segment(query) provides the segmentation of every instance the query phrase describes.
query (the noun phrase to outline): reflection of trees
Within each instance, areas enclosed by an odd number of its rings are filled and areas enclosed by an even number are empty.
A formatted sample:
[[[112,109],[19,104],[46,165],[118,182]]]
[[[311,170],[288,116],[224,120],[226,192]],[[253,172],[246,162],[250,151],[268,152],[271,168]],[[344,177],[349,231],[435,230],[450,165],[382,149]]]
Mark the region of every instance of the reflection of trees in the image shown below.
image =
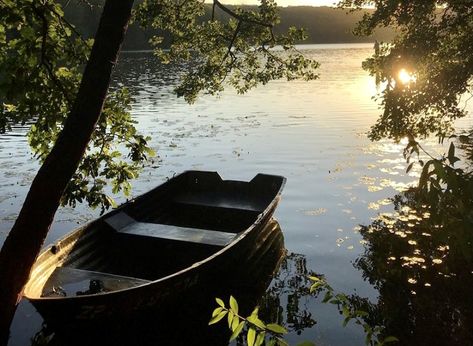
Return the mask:
[[[300,334],[303,329],[312,327],[316,322],[307,304],[312,298],[310,291],[311,282],[308,278],[309,275],[315,276],[315,273],[307,269],[306,264],[306,257],[300,254],[292,253],[286,256],[281,265],[280,269],[271,286],[266,293],[260,304],[264,320],[284,323],[289,330]]]
[[[399,338],[401,344],[406,345],[428,344],[433,345],[460,345],[473,344],[473,297],[470,292],[473,285],[473,219],[465,201],[459,200],[457,205],[443,210],[431,209],[428,203],[428,196],[420,195],[415,189],[396,196],[394,200],[395,214],[381,214],[371,225],[362,227],[360,232],[366,242],[364,254],[357,259],[355,266],[363,271],[363,276],[379,290],[379,300],[376,305],[356,296],[351,296],[351,302],[371,314],[366,318],[369,323],[385,325],[385,335],[393,335]]]

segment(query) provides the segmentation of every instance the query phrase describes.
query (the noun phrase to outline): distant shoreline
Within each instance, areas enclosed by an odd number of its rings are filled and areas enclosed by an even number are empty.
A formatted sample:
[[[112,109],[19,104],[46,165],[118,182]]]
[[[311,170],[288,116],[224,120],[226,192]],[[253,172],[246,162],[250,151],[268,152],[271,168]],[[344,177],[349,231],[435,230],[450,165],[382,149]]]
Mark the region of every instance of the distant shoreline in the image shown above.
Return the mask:
[[[286,33],[291,26],[304,28],[309,38],[300,44],[340,44],[363,43],[372,44],[376,41],[390,41],[396,33],[391,29],[382,28],[376,31],[374,35],[369,37],[354,36],[352,32],[356,25],[361,19],[364,13],[371,11],[365,10],[347,14],[346,11],[332,7],[324,6],[317,7],[313,6],[288,6],[279,8],[279,14],[282,22],[273,28],[276,34]],[[66,16],[85,37],[93,37],[101,13],[99,5],[91,9],[72,2],[65,9]],[[150,29],[145,30],[133,23],[128,29],[123,48],[127,51],[143,51],[151,49],[149,41],[154,35],[164,36],[163,46],[168,47],[172,39],[168,33]],[[206,14],[202,17],[202,21],[209,20],[211,8],[209,4]],[[240,6],[249,10],[254,10],[257,6]],[[217,19],[225,19],[225,15],[218,12]],[[94,0],[99,3],[103,0]]]
[[[303,50],[306,49],[364,49],[373,48],[374,42],[349,42],[341,43],[337,42],[333,43],[311,43],[297,44],[296,47]],[[130,49],[128,50],[122,50],[121,53],[130,54],[149,54],[153,53],[153,49],[138,49],[134,50]]]

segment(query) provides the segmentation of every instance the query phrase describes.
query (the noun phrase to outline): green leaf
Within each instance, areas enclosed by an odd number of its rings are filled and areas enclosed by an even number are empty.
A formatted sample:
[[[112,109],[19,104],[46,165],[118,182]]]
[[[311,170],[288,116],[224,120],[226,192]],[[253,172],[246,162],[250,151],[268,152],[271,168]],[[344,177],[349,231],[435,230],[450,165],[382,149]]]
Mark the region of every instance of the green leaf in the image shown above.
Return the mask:
[[[247,345],[249,346],[253,346],[255,341],[256,334],[256,330],[255,329],[250,327],[247,334]]]
[[[225,305],[222,299],[218,298],[215,298],[216,301],[219,306],[224,307],[225,307]]]
[[[236,300],[233,296],[230,296],[229,303],[232,310],[233,310],[235,314],[238,314],[238,304]]]
[[[325,303],[329,301],[333,296],[331,292],[329,291],[328,290],[325,294],[325,295],[322,302]]]
[[[281,346],[289,346],[289,344],[284,340],[280,338],[277,338],[277,344]]]
[[[259,312],[259,308],[258,306],[252,311],[251,316],[255,316],[257,317]]]
[[[233,332],[233,333],[230,338],[230,342],[231,341],[238,337],[238,336],[241,332],[243,329],[246,323],[245,321],[241,321],[238,325]]]
[[[393,336],[389,336],[385,338],[384,338],[382,342],[384,344],[386,343],[399,342],[399,339]]]
[[[318,281],[311,285],[310,289],[310,293],[312,293],[318,289],[319,288],[324,286],[326,284],[322,281]]]
[[[262,321],[257,317],[253,315],[252,315],[247,318],[247,321],[256,326],[259,328],[264,330],[266,327],[263,321]]]
[[[240,318],[238,316],[234,316],[231,327],[231,330],[234,332],[240,324]]]
[[[255,346],[259,346],[263,344],[265,339],[265,333],[264,331],[259,333],[258,333],[256,337]]]
[[[223,311],[221,312],[216,316],[212,318],[208,324],[211,325],[216,323],[220,321],[227,313],[227,311]]]
[[[361,310],[356,310],[355,313],[355,315],[361,317],[365,317],[369,316],[369,313],[365,311]]]
[[[271,331],[278,334],[286,334],[287,332],[287,330],[285,328],[278,324],[272,323],[266,325],[266,328]]]
[[[233,318],[234,318],[234,314],[232,310],[231,309],[228,313],[227,317],[228,317],[227,319],[229,328],[233,327],[232,326]]]
[[[212,317],[214,317],[221,313],[223,309],[222,307],[219,307],[215,309],[212,314]]]
[[[116,208],[117,206],[117,205],[114,199],[111,197],[107,195],[105,195],[105,198],[107,202],[111,207]]]

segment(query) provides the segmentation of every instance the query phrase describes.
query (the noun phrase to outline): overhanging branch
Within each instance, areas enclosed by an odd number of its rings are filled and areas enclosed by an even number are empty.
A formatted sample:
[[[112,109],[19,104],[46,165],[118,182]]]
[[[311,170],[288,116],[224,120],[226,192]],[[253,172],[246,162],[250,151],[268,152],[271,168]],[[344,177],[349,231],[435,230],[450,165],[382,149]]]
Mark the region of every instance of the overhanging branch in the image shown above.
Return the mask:
[[[213,0],[213,7],[218,6],[221,10],[229,15],[234,18],[242,22],[245,22],[265,27],[272,29],[273,25],[269,23],[262,22],[254,19],[244,17],[237,13],[231,10],[227,7],[225,6],[217,0]]]

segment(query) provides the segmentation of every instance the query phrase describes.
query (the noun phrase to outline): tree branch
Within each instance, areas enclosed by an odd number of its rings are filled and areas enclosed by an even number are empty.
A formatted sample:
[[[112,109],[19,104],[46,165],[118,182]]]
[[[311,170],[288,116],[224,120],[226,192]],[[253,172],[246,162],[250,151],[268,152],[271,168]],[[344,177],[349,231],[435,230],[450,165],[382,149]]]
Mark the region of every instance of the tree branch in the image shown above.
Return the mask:
[[[223,58],[222,61],[222,65],[224,62],[227,58],[230,53],[236,39],[240,30],[241,25],[241,21],[239,21],[235,30],[232,38],[228,46],[228,48],[227,52]]]
[[[221,10],[237,20],[257,25],[270,28],[272,29],[274,25],[266,23],[253,19],[242,16],[231,10],[217,0],[213,0],[213,6],[218,6]]]
[[[87,45],[87,43],[80,33],[71,23],[58,13],[57,12],[55,9],[48,6],[48,9],[57,17],[60,22],[66,24],[66,25],[83,43]]]

